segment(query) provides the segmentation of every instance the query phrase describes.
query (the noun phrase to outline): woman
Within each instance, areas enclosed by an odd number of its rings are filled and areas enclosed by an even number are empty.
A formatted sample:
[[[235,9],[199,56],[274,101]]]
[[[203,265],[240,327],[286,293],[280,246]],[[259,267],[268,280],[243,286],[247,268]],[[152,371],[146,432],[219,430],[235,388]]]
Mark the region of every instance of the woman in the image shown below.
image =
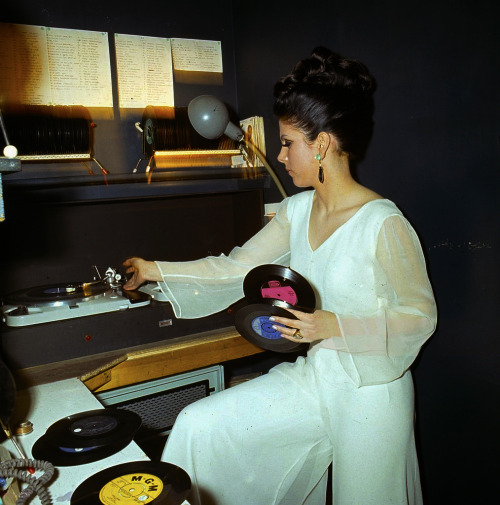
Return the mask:
[[[288,265],[308,280],[317,295],[317,308],[313,314],[289,310],[298,319],[275,317],[276,326],[284,338],[311,344],[307,357],[299,357],[294,364],[282,363],[263,376],[194,403],[181,412],[166,445],[162,459],[183,467],[191,476],[194,490],[188,500],[194,505],[223,505],[320,504],[325,502],[326,472],[332,462],[333,504],[345,505],[420,504],[421,494],[413,428],[414,412],[413,384],[409,367],[436,326],[436,308],[419,241],[412,227],[393,203],[359,184],[351,175],[350,165],[363,155],[371,134],[374,80],[363,64],[317,47],[310,57],[298,63],[290,74],[276,82],[274,111],[279,120],[282,147],[278,157],[297,187],[312,188],[284,200],[272,221],[244,245],[236,248],[228,255],[184,263],[150,262],[135,257],[124,262],[132,276],[125,288],[134,289],[146,280],[158,281],[172,303],[177,317],[199,317],[221,310],[243,296],[242,283],[245,274],[256,265],[271,263]]]

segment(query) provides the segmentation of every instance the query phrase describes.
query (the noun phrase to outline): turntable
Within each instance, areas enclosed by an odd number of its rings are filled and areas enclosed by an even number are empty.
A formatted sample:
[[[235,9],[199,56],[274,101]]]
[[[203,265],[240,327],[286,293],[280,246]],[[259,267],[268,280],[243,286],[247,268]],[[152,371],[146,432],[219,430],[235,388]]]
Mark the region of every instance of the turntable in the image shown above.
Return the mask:
[[[108,268],[103,278],[99,273],[96,267],[99,279],[88,282],[76,282],[39,286],[16,292],[3,297],[1,310],[3,321],[9,326],[18,327],[38,324],[117,311],[121,311],[144,306],[150,304],[151,296],[146,293],[137,291],[129,292],[122,289],[123,282],[120,274],[114,268]]]

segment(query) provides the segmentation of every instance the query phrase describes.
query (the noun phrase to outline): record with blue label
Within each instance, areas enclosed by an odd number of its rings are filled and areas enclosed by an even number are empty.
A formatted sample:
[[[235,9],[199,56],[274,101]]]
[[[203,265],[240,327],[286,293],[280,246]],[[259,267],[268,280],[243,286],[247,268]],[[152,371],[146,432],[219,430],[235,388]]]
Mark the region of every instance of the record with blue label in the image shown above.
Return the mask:
[[[131,442],[142,422],[140,417],[137,413],[121,409],[109,408],[104,408],[83,412],[68,416],[56,422],[47,429],[44,435],[39,438],[33,446],[32,451],[33,458],[51,462],[55,466],[74,466],[84,464],[103,459],[122,450]]]
[[[244,279],[243,288],[247,304],[236,313],[235,326],[239,333],[250,342],[264,349],[282,353],[299,352],[308,349],[309,343],[294,342],[282,337],[280,331],[272,327],[280,325],[268,319],[273,316],[297,319],[286,308],[295,309],[304,312],[314,312],[316,301],[314,291],[308,281],[295,271],[289,268],[278,265],[266,264],[252,269]]]

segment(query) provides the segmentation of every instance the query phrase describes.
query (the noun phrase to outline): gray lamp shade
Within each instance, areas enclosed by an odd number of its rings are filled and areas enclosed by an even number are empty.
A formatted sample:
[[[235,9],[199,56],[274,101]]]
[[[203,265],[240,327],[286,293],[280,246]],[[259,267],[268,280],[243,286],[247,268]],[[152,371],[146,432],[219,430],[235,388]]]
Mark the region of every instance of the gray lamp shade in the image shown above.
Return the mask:
[[[230,138],[238,142],[242,140],[244,136],[243,131],[237,126],[230,122],[228,111],[224,103],[217,98],[211,95],[201,95],[191,100],[188,106],[188,117],[194,129],[202,136],[208,139],[214,139],[218,138],[224,134]]]

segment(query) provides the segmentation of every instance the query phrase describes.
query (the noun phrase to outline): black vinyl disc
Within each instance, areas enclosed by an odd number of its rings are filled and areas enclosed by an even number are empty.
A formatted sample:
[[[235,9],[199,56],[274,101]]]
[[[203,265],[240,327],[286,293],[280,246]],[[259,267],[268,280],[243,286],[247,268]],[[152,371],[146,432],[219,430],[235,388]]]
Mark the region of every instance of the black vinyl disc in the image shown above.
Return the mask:
[[[135,412],[123,409],[109,408],[103,408],[83,412],[68,416],[57,421],[48,428],[45,435],[60,447],[73,448],[88,448],[118,443],[122,440],[132,438],[141,425],[141,417]]]
[[[294,308],[284,302],[275,301],[270,303],[252,304],[246,306],[242,308],[236,313],[235,326],[239,333],[250,342],[264,349],[282,353],[297,352],[307,349],[309,344],[297,342],[297,343],[281,337],[280,332],[273,329],[272,326],[277,324],[268,319],[274,315],[294,319],[296,318],[283,307]]]
[[[241,335],[252,343],[264,349],[284,353],[302,351],[308,347],[307,343],[293,342],[280,336],[280,332],[272,329],[274,323],[268,320],[273,315],[295,319],[291,312],[284,310],[288,308],[299,310],[303,312],[311,312],[315,311],[316,299],[314,290],[307,280],[297,272],[287,267],[271,264],[266,264],[253,268],[246,276],[243,283],[243,289],[247,305],[237,311],[235,321],[236,328]]]
[[[45,434],[36,441],[32,449],[32,455],[34,459],[42,460],[50,462],[55,466],[76,466],[93,462],[106,458],[118,452],[123,449],[132,441],[132,437],[123,439],[113,444],[91,447],[82,448],[61,446],[58,442],[51,437]]]
[[[306,279],[297,272],[287,267],[271,264],[265,264],[252,269],[245,277],[243,285],[243,289],[246,300],[250,304],[266,302],[270,299],[280,300],[300,310],[308,309],[311,310],[315,308],[316,302],[315,294],[311,286]]]
[[[155,505],[179,505],[183,503],[191,489],[191,482],[187,473],[179,467],[165,462],[137,461],[117,465],[101,471],[87,479],[75,489],[70,499],[70,505],[136,505],[140,503]]]
[[[6,295],[3,300],[5,304],[39,304],[59,302],[71,302],[98,296],[110,291],[110,286],[103,282],[93,283],[75,282],[73,283],[67,283],[39,286],[19,291]]]
[[[68,416],[56,422],[49,427],[44,435],[37,440],[33,446],[32,451],[33,458],[49,461],[56,466],[74,466],[88,463],[108,457],[126,447],[132,440],[142,421],[137,413],[123,409],[103,408],[84,412]]]

